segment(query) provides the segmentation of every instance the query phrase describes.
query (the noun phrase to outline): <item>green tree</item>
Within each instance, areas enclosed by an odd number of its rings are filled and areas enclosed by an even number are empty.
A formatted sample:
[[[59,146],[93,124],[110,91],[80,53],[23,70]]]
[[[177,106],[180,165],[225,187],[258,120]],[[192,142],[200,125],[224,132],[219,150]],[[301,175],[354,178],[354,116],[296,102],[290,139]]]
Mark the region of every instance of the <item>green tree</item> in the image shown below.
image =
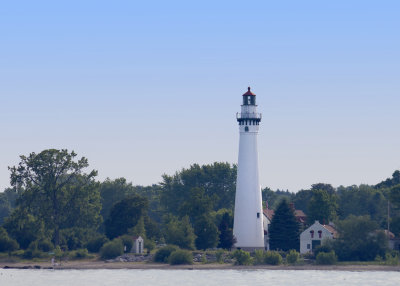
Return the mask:
[[[193,250],[194,248],[194,244],[196,236],[195,236],[193,228],[187,215],[180,220],[176,217],[169,217],[166,224],[165,231],[165,239],[168,244],[173,244],[178,246],[182,248]]]
[[[141,216],[138,221],[136,225],[131,229],[128,232],[133,235],[137,237],[140,236],[145,239],[146,237],[146,233],[144,221],[144,216]]]
[[[390,190],[390,200],[393,205],[398,208],[400,208],[400,184],[393,186]]]
[[[338,199],[338,214],[340,219],[344,219],[351,215],[359,216],[368,215],[375,221],[380,225],[384,225],[387,219],[387,200],[384,195],[383,190],[374,188],[374,187],[366,185],[362,185],[358,186],[353,185],[353,186],[344,187],[342,186],[338,187],[337,191]]]
[[[0,227],[0,252],[10,252],[19,248],[17,241],[9,237],[8,234],[4,228]]]
[[[292,249],[299,250],[299,236],[300,234],[299,225],[295,217],[294,213],[287,200],[283,199],[278,206],[273,217],[270,225],[269,230],[270,249],[275,250],[280,250],[287,251]]]
[[[28,213],[31,214],[44,222],[46,229],[52,230],[53,236],[53,240],[56,246],[59,244],[59,238],[60,230],[67,224],[85,224],[80,226],[97,228],[101,221],[99,214],[101,207],[97,184],[93,181],[98,172],[93,170],[88,175],[82,171],[89,166],[87,159],[83,157],[75,162],[76,153],[65,150],[48,149],[37,154],[33,152],[28,156],[20,156],[21,160],[18,166],[10,167],[11,175],[11,185],[16,188],[22,190],[21,195],[18,201],[18,205],[28,210]]]
[[[5,194],[4,193],[0,193],[0,225],[2,225],[5,219],[6,218],[10,215],[11,211],[11,207],[9,202]]]
[[[387,246],[387,238],[383,231],[378,231],[378,224],[371,220],[369,216],[357,216],[350,215],[347,219],[337,222],[336,228],[337,227],[339,234],[338,239],[335,240],[334,247],[335,252],[338,256],[339,260],[356,261],[369,261],[374,260],[377,255],[384,257]]]
[[[307,213],[308,205],[312,196],[313,192],[312,190],[301,190],[294,194],[293,198],[292,196],[292,201],[297,210],[298,209],[302,210]]]
[[[196,187],[189,190],[189,195],[187,201],[183,202],[180,208],[180,215],[183,216],[188,215],[191,220],[194,221],[199,217],[203,216],[204,214],[208,214],[213,208],[213,201],[210,197],[206,195],[204,189]]]
[[[216,162],[210,165],[205,165],[201,166],[197,164],[193,164],[189,169],[183,169],[172,176],[163,175],[163,181],[161,184],[162,190],[160,200],[162,207],[171,214],[180,216],[189,214],[186,212],[182,213],[183,210],[188,209],[183,205],[194,197],[191,191],[195,188],[200,188],[205,192],[201,194],[201,198],[210,198],[213,203],[213,209],[217,210],[221,208],[226,208],[231,209],[233,208],[236,185],[236,165],[231,166],[229,163],[220,163]]]
[[[217,227],[210,216],[208,215],[203,215],[197,219],[194,227],[196,238],[195,242],[196,244],[196,248],[205,250],[209,248],[213,248],[217,246],[219,239],[219,232]]]
[[[114,205],[111,209],[110,214],[108,218],[105,223],[105,229],[107,237],[111,239],[127,233],[129,229],[135,226],[143,215],[145,215],[148,207],[148,203],[147,199],[138,195],[130,195]]]
[[[323,223],[328,223],[336,218],[336,212],[337,206],[336,201],[334,195],[329,195],[328,191],[322,190],[312,190],[312,195],[308,205],[308,211],[307,213],[308,217],[307,217],[310,224],[317,220]]]
[[[134,193],[134,189],[131,183],[127,183],[126,178],[118,178],[114,180],[107,179],[100,184],[100,191],[102,206],[101,214],[103,218],[103,221],[106,221],[110,213],[112,206],[123,199],[127,196]]]
[[[228,212],[225,212],[218,227],[220,235],[219,236],[219,242],[218,247],[229,250],[231,250],[233,246],[236,242],[236,240],[233,234],[232,221],[232,219]]]
[[[48,231],[45,231],[44,222],[29,214],[27,210],[17,207],[12,213],[6,220],[4,226],[8,233],[12,238],[16,239],[19,244],[21,248],[26,249],[32,242],[37,240],[41,238],[46,238],[51,235],[49,235]]]
[[[385,188],[390,188],[392,187],[400,184],[400,170],[396,170],[392,175],[392,178],[388,178],[384,181],[381,182],[374,187],[378,189]]]

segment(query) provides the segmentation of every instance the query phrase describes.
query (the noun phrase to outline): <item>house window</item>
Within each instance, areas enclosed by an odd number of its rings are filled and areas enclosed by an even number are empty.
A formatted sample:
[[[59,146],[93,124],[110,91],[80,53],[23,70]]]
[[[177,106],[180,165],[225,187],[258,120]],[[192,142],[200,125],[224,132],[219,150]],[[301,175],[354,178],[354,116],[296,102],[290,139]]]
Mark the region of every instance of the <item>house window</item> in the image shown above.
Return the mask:
[[[318,232],[319,238],[323,237],[322,236],[322,231],[320,229]]]
[[[310,232],[311,236],[311,238],[314,238],[314,231],[312,229]]]
[[[310,249],[311,245],[309,244],[307,244],[307,249]]]

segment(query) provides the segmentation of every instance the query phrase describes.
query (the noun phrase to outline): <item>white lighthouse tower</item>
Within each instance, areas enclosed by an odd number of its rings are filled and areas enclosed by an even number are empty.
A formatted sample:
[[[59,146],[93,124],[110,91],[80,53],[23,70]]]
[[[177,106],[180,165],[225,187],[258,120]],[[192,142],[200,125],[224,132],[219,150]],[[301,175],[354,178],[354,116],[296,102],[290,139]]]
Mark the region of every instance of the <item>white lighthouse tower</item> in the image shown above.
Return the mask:
[[[247,92],[243,96],[243,103],[241,106],[241,113],[237,113],[237,120],[239,124],[239,130],[240,134],[237,179],[235,202],[234,224],[233,233],[237,241],[234,247],[246,250],[264,249],[264,238],[262,204],[261,191],[259,182],[257,137],[262,114],[257,113],[256,95],[251,92],[249,87]]]

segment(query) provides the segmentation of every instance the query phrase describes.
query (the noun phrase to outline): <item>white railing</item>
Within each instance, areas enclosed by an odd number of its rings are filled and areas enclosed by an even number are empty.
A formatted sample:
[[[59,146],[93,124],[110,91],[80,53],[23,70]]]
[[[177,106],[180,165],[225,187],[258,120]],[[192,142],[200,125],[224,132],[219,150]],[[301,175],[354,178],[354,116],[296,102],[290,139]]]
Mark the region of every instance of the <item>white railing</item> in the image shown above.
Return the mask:
[[[239,119],[260,119],[261,121],[262,115],[261,113],[239,113],[239,111],[236,115],[236,118]]]

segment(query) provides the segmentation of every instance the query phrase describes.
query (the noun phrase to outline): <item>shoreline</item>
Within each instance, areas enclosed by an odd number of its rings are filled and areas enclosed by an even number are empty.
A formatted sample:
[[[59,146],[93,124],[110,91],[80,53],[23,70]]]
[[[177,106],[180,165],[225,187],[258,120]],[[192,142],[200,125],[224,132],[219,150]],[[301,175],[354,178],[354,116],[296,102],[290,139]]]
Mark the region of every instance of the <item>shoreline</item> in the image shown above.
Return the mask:
[[[60,265],[53,267],[50,262],[0,262],[0,268],[5,269],[43,269],[66,270],[101,270],[106,269],[110,270],[125,269],[148,270],[295,270],[299,271],[304,270],[327,271],[349,271],[353,272],[376,271],[383,271],[400,272],[400,266],[378,265],[277,265],[279,266],[265,265],[239,266],[231,264],[219,264],[215,263],[205,264],[179,265],[174,265],[154,263],[120,262],[115,262],[95,261],[72,261],[64,262]]]

